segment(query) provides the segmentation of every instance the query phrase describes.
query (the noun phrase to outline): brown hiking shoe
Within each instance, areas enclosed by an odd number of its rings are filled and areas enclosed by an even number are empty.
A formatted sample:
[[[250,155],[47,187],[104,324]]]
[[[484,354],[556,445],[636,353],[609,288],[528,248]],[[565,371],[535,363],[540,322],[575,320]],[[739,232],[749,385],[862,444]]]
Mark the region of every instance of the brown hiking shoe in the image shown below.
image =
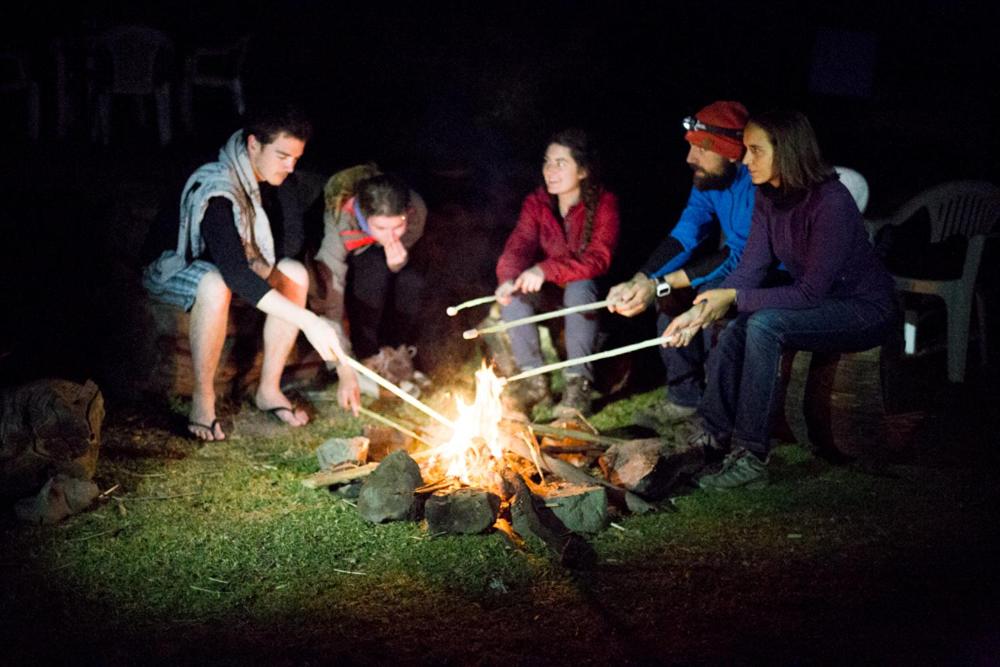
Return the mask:
[[[555,418],[566,418],[578,415],[588,416],[591,411],[591,382],[579,374],[566,377],[566,386],[562,398],[553,411]]]

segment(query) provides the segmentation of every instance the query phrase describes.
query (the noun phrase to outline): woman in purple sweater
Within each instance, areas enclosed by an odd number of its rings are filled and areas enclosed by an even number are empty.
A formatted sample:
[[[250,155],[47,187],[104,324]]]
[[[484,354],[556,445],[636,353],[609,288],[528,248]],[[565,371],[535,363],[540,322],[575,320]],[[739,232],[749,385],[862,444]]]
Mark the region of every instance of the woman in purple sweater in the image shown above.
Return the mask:
[[[823,162],[812,126],[804,115],[795,111],[774,111],[751,118],[742,137],[747,150],[744,159],[754,184],[758,186],[748,240],[739,265],[717,289],[699,294],[692,309],[672,321],[663,334],[666,345],[686,345],[693,333],[725,315],[735,305],[738,315],[725,329],[707,367],[707,384],[698,412],[702,429],[693,439],[710,455],[730,451],[718,473],[703,476],[698,483],[704,488],[723,489],[766,484],[771,418],[780,407],[780,358],[785,349],[833,352],[861,351],[882,344],[896,316],[892,279],[873,253],[857,206],[832,169]],[[778,287],[760,287],[768,269],[781,261],[792,277],[791,284]]]

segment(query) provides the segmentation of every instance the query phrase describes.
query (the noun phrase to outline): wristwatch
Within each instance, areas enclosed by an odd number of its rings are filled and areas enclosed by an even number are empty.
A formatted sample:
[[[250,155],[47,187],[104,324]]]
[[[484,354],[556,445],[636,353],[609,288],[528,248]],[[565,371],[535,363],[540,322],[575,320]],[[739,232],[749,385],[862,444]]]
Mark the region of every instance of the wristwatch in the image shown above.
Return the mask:
[[[672,289],[671,286],[664,276],[653,279],[655,287],[655,294],[657,298],[661,298],[670,294]]]

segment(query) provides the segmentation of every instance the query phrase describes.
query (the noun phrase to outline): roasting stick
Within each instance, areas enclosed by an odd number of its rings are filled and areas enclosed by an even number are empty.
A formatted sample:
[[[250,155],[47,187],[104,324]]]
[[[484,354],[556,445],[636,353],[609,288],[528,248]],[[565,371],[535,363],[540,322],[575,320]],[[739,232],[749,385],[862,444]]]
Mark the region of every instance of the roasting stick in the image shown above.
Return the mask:
[[[461,310],[494,302],[497,298],[494,294],[466,301],[454,306],[449,306],[446,308],[446,312],[449,317],[453,317]]]
[[[401,389],[351,357],[345,355],[340,359],[359,373],[364,375],[422,412],[454,431],[456,427],[455,423]]]
[[[661,345],[667,340],[662,337],[658,337],[598,353],[545,365],[525,371],[504,379],[505,383],[510,383],[530,377],[572,366],[617,356],[650,347]]]
[[[499,332],[518,326],[542,321],[570,314],[604,308],[609,304],[609,300],[604,300],[565,308],[506,322],[502,322],[495,325],[478,329],[470,329],[463,332],[463,338],[468,340],[476,338],[481,335]]]
[[[413,431],[390,419],[378,413],[363,407],[359,407],[359,413],[373,420],[388,426],[401,433],[430,447],[435,446],[430,442]]]

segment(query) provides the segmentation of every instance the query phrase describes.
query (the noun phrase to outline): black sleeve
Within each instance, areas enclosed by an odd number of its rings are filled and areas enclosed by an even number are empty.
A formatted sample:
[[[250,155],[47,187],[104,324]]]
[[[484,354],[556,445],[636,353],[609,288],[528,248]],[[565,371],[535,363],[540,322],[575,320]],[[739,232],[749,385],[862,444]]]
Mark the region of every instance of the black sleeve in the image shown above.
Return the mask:
[[[683,268],[690,281],[708,275],[718,267],[728,258],[729,252],[728,246],[726,246],[714,251],[697,255],[687,262]]]
[[[234,223],[232,204],[224,197],[213,197],[210,201],[201,225],[201,233],[206,245],[209,258],[219,269],[225,282],[231,290],[250,304],[256,305],[271,288],[266,281],[252,271],[249,267],[238,232]]]
[[[685,250],[683,246],[674,236],[667,236],[654,251],[640,269],[640,271],[648,276],[652,274],[667,263],[671,259]]]

